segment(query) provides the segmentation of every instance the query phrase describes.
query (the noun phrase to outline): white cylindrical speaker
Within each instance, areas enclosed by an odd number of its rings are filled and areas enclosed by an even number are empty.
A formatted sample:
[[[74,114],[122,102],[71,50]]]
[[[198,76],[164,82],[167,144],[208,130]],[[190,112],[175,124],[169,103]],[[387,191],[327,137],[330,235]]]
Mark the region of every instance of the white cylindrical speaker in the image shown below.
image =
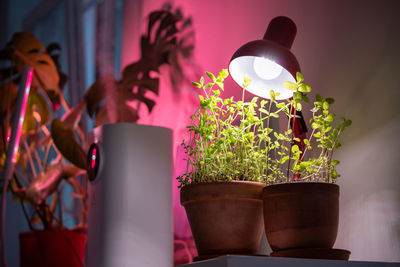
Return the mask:
[[[101,126],[95,129],[90,133],[89,138],[92,144],[88,157],[89,189],[89,219],[88,226],[87,267],[116,267],[129,266],[152,267],[173,267],[172,194],[172,131],[166,128],[125,123],[118,123]]]

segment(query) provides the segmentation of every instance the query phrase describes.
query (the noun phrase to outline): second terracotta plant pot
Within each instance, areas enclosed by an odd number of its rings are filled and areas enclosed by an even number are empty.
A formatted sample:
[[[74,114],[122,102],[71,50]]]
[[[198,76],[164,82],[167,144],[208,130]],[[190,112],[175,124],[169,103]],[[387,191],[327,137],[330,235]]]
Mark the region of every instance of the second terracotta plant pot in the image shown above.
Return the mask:
[[[185,208],[198,253],[200,259],[210,258],[228,254],[254,255],[257,254],[263,230],[262,198],[262,191],[265,184],[261,183],[244,181],[233,181],[231,182],[218,182],[191,184],[184,186],[181,191],[181,203]]]
[[[336,239],[338,229],[339,207],[339,186],[335,184],[323,183],[308,183],[296,183],[278,184],[265,187],[263,192],[264,216],[266,235],[272,250],[277,251],[293,249],[314,248],[332,248]]]

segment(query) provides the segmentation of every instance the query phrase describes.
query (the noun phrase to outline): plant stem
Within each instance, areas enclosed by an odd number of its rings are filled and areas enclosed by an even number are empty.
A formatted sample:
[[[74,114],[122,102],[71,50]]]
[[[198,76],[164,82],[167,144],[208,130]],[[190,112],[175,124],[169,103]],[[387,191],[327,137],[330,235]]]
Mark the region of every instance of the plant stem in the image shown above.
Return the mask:
[[[305,155],[308,150],[308,146],[306,146],[304,153],[303,153],[301,158],[300,161],[302,161]],[[312,139],[312,138],[315,131],[315,129],[313,129],[309,139],[310,144]]]
[[[34,149],[33,152],[33,154],[36,160],[39,170],[39,172],[43,172],[44,171],[41,159],[40,159],[37,149]]]
[[[291,118],[292,120],[292,127],[291,140],[290,144],[291,143],[289,150],[289,157],[287,171],[287,179],[289,179],[289,175],[291,162],[291,152],[294,140],[295,122],[295,116],[294,114],[292,118],[290,116],[291,116],[294,108],[293,105],[290,105],[290,111],[289,122],[290,122]],[[293,181],[294,179],[294,174],[291,180]]]
[[[45,154],[43,162],[43,165],[44,169],[47,169],[48,159],[50,150],[53,143],[53,141],[51,138],[50,140],[46,147]]]
[[[270,142],[269,140],[266,150],[266,179],[268,179],[269,165],[269,149],[271,140]],[[272,101],[272,100],[270,100],[269,103],[268,113],[267,124],[267,132],[269,129],[271,113]],[[276,149],[275,150],[276,152]]]
[[[28,157],[28,161],[30,165],[32,172],[34,178],[35,176],[36,178],[37,174],[34,163],[33,162],[33,161],[30,148],[25,138],[21,141],[23,141],[23,144],[25,148],[27,157]]]

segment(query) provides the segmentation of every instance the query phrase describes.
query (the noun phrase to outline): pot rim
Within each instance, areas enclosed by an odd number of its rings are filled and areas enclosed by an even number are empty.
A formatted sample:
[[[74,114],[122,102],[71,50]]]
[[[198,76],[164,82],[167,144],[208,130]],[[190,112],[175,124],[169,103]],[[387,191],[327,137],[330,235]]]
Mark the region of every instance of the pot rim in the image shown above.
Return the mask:
[[[325,182],[318,182],[320,181],[315,182],[311,182],[307,181],[308,182],[298,181],[295,181],[291,182],[286,182],[271,184],[267,184],[267,186],[276,186],[290,184],[327,184],[337,186],[339,187],[339,185],[335,183]]]
[[[268,184],[260,182],[255,181],[245,180],[233,180],[229,181],[223,180],[219,180],[221,181],[202,182],[192,182],[183,186],[181,189],[181,190],[186,187],[195,186],[200,186],[214,184],[257,184],[265,186]]]
[[[311,192],[320,191],[333,193],[339,195],[340,187],[339,185],[334,183],[318,182],[291,182],[287,183],[271,184],[263,188],[263,195],[270,194],[289,194],[301,189],[304,192]]]
[[[19,233],[19,237],[25,237],[33,235],[41,234],[46,233],[57,232],[61,232],[69,234],[76,235],[74,234],[82,235],[86,236],[86,234],[81,232],[68,229],[34,229],[36,230],[32,230],[21,232]]]
[[[196,183],[191,183],[182,187],[180,193],[180,201],[182,205],[194,201],[198,201],[214,199],[231,198],[249,199],[258,201],[262,201],[262,191],[266,184],[258,182],[250,181],[241,181],[236,180],[232,181],[219,181]],[[225,186],[226,190],[221,190],[221,186]]]

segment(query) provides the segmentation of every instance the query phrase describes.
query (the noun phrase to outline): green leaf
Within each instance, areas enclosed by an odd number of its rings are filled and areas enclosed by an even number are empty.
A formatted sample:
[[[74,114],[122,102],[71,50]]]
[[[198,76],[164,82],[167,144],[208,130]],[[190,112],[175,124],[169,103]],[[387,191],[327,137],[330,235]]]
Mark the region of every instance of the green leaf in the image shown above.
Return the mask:
[[[332,113],[328,115],[325,119],[327,122],[333,122],[335,117],[333,113]]]
[[[269,112],[266,110],[262,108],[261,108],[258,110],[262,113],[269,115]]]
[[[227,69],[223,69],[219,72],[217,80],[222,82],[223,80],[229,76],[229,73]]]
[[[307,93],[311,92],[312,88],[311,90],[311,86],[307,85],[309,84],[302,83],[299,87],[298,89],[300,92]]]
[[[213,86],[215,84],[211,83],[207,83],[204,88],[207,89]]]
[[[282,102],[282,103],[275,104],[277,105],[275,106],[279,109],[284,107],[285,105],[285,103]]]
[[[206,75],[214,82],[218,79],[214,76],[215,75],[210,72],[206,72]]]
[[[217,81],[216,83],[219,88],[223,91],[224,91],[224,86],[223,82],[221,82]]]
[[[198,95],[198,98],[201,100],[199,101],[204,101],[204,97],[202,95]]]
[[[251,81],[251,79],[246,75],[245,74],[244,79],[243,87],[246,88],[248,87]]]
[[[324,101],[323,104],[323,108],[324,110],[328,110],[329,108],[329,103],[326,101]]]
[[[275,113],[271,113],[270,115],[275,118],[279,118],[279,114]]]
[[[305,169],[311,165],[311,163],[307,161],[304,161],[300,163],[300,165],[301,169]]]
[[[204,78],[202,75],[199,82],[201,85],[202,88],[204,85]]]
[[[293,93],[293,99],[297,101],[298,102],[302,100],[302,94],[301,93],[296,91],[296,92]]]
[[[192,82],[192,86],[193,85],[198,88],[202,88],[202,85],[201,84],[196,82]]]
[[[289,156],[285,156],[281,158],[283,159],[280,161],[280,164],[283,164],[289,160]]]
[[[296,91],[297,89],[297,84],[294,83],[289,81],[285,81],[284,83],[283,81],[283,86],[288,89],[291,90]]]
[[[343,123],[344,127],[346,127],[351,126],[352,122],[351,120],[345,120],[344,125]]]
[[[298,73],[297,71],[296,76],[297,83],[300,83],[304,81],[303,75],[299,72]]]
[[[299,103],[296,104],[296,109],[297,111],[301,111],[302,109],[302,105]]]
[[[275,93],[273,90],[270,90],[270,96],[272,101],[275,101],[276,94]]]
[[[336,167],[340,162],[339,160],[332,160],[330,163],[332,167]]]
[[[307,103],[310,103],[310,101],[307,95],[303,94],[302,96],[303,100]]]
[[[291,149],[291,152],[294,154],[300,151],[298,146],[297,145],[293,145]]]
[[[262,101],[261,99],[260,106],[263,107],[268,103],[268,101],[263,99]]]
[[[331,171],[331,177],[334,179],[338,178],[339,175],[338,174],[336,170],[335,169]]]
[[[326,100],[331,106],[334,102],[334,99],[332,98],[327,98]]]

